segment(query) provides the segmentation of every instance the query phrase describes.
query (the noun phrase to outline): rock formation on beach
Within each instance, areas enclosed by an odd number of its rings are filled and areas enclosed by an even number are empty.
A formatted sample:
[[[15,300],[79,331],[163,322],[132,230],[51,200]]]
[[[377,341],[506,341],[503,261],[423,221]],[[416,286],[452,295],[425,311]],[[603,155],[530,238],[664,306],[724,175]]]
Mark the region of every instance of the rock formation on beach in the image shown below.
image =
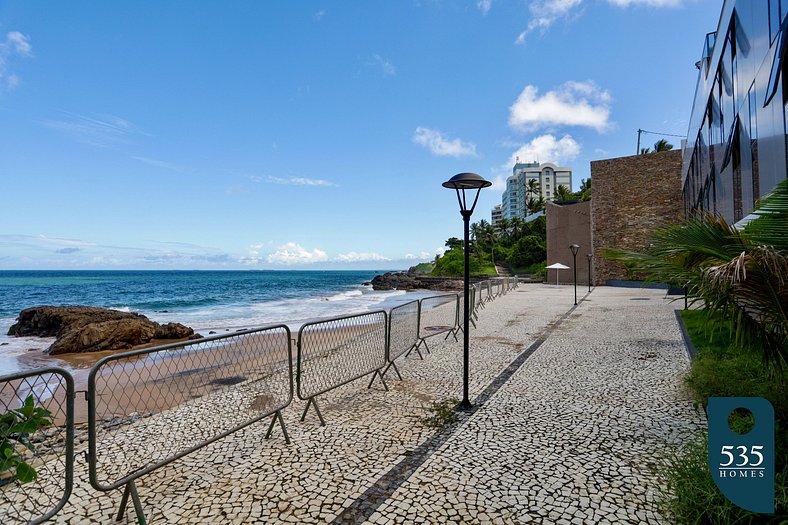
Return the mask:
[[[202,337],[195,334],[192,328],[176,323],[159,324],[142,315],[103,308],[83,306],[38,306],[22,310],[19,315],[15,324],[10,327],[8,336],[27,336],[56,337],[56,341],[46,351],[52,355],[71,353],[111,350],[124,350],[156,340],[168,341]]]
[[[463,285],[463,281],[458,279],[429,277],[414,275],[407,273],[396,273],[388,272],[384,274],[375,276],[371,282],[373,289],[377,291],[394,290],[414,290],[418,289],[437,290],[445,291],[450,290],[461,290]]]

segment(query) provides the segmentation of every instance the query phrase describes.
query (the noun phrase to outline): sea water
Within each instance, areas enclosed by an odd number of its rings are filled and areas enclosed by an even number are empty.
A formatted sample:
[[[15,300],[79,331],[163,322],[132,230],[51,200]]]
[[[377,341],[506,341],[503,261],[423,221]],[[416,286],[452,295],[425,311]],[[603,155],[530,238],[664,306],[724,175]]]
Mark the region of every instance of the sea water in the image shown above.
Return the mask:
[[[381,272],[371,271],[0,271],[0,375],[26,368],[18,358],[29,352],[39,353],[53,342],[53,338],[9,337],[5,335],[22,309],[40,305],[82,305],[103,307],[142,314],[159,323],[176,322],[190,326],[202,335],[284,322],[292,329],[309,320],[359,313],[381,308],[388,309],[426,294],[398,291],[374,291],[365,283]]]

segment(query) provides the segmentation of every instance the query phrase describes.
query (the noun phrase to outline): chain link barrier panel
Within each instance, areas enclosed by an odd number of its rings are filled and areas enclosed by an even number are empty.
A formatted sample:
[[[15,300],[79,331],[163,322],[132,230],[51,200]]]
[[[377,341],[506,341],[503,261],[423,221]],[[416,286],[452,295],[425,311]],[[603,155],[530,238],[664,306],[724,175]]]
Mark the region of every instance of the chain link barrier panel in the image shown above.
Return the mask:
[[[63,369],[51,367],[0,377],[0,426],[6,437],[0,439],[0,523],[5,525],[40,524],[52,517],[63,507],[71,494],[73,483],[74,413],[74,384],[72,376]],[[33,480],[25,482],[31,475],[35,476]]]
[[[419,302],[416,300],[398,306],[391,309],[389,313],[389,329],[387,358],[388,364],[383,372],[384,377],[389,369],[393,367],[399,378],[402,379],[394,361],[402,356],[410,353],[417,344],[419,339]]]
[[[446,338],[453,334],[456,341],[457,340],[455,332],[458,319],[458,311],[460,303],[458,294],[443,294],[424,298],[420,300],[419,341],[415,349],[422,358],[419,348],[423,345],[429,354],[429,350],[426,339],[440,334],[447,333]]]
[[[131,495],[139,523],[144,523],[144,515],[134,482],[139,477],[264,418],[273,415],[266,437],[270,438],[275,422],[280,422],[286,443],[290,441],[280,412],[291,403],[293,396],[292,351],[289,329],[285,324],[122,353],[104,358],[93,367],[88,378],[89,469],[90,481],[94,488],[105,492],[126,485],[118,514],[120,520]]]
[[[380,310],[367,313],[327,319],[304,324],[299,331],[296,379],[298,398],[308,401],[300,420],[305,419],[310,406],[314,407],[322,426],[326,424],[314,397],[371,374],[370,388],[376,376],[380,378],[385,389],[388,390],[382,371],[387,365],[387,315],[385,311]]]

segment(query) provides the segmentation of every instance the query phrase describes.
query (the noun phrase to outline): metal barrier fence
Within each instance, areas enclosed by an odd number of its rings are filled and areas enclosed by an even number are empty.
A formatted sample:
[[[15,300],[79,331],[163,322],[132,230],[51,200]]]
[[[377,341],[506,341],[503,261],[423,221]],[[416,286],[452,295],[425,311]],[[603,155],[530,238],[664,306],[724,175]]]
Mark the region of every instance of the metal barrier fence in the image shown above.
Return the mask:
[[[54,516],[64,505],[71,493],[73,484],[74,412],[74,384],[72,376],[63,369],[52,367],[0,377],[0,425],[4,436],[0,436],[0,523],[7,525],[26,524],[30,525],[39,524]]]
[[[395,360],[400,357],[407,354],[417,345],[419,338],[419,301],[415,300],[398,306],[391,309],[389,315],[388,342],[387,360],[388,364],[383,372],[383,377],[392,366],[401,380],[402,378],[395,364]]]
[[[367,313],[333,318],[304,324],[299,331],[296,380],[298,398],[308,401],[301,417],[304,421],[310,406],[314,407],[322,426],[326,424],[314,397],[373,373],[369,387],[378,375],[387,391],[388,389],[381,370],[387,366],[387,315],[385,311],[380,310]]]
[[[419,341],[415,349],[420,356],[423,357],[419,349],[422,343],[429,354],[429,349],[426,342],[427,338],[447,332],[446,339],[450,335],[454,334],[455,341],[457,338],[454,332],[458,318],[459,298],[458,294],[444,294],[420,299],[420,308]]]
[[[292,352],[289,329],[284,324],[117,354],[100,360],[91,370],[88,380],[89,468],[90,481],[94,488],[105,492],[126,485],[117,518],[121,520],[131,495],[139,523],[144,523],[144,515],[134,480],[139,477],[264,418],[274,414],[265,438],[270,438],[275,422],[279,421],[287,444],[290,440],[280,412],[293,401]]]

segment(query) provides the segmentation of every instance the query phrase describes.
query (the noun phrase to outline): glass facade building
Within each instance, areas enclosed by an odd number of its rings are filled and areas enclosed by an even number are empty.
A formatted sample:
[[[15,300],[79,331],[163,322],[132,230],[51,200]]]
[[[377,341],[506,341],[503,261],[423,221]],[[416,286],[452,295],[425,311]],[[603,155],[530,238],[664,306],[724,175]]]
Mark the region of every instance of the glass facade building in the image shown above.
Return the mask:
[[[683,154],[682,180],[685,211],[689,214],[707,211],[723,217],[731,224],[738,222],[753,210],[758,199],[773,189],[778,182],[786,178],[788,171],[786,133],[788,106],[788,83],[785,76],[788,63],[788,29],[785,22],[788,11],[788,0],[725,0],[717,30],[706,35],[700,62],[695,63],[699,73],[686,145]]]

